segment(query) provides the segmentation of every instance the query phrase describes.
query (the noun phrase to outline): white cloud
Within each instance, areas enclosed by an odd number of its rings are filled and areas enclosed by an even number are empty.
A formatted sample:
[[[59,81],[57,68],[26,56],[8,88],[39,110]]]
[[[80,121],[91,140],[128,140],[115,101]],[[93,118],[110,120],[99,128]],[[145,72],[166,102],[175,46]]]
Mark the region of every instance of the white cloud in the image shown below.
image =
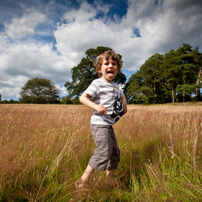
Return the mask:
[[[97,12],[96,11],[92,6],[85,2],[82,2],[81,4],[81,8],[78,10],[73,10],[65,14],[63,18],[68,22],[66,23],[70,23],[76,21],[80,23],[88,21],[93,19]]]
[[[7,47],[9,46],[9,42],[8,38],[5,34],[1,33],[0,34],[0,54],[4,52]]]
[[[0,90],[0,94],[2,95],[1,99],[4,100],[10,100],[12,98],[19,98],[20,96],[19,91],[20,93],[21,88],[28,80],[28,78],[24,76],[21,75],[11,76],[7,74],[1,73],[0,76],[0,86],[1,86]]]
[[[28,79],[29,78],[22,75],[11,76],[7,74],[1,73],[0,76],[0,86],[3,87],[7,87],[12,88],[16,86],[16,84],[19,86],[23,86],[27,81]]]
[[[0,88],[1,100],[7,100],[14,99],[18,99],[20,98],[20,94],[19,93],[21,89],[18,85],[17,87],[11,87],[13,88],[8,87],[4,87]]]
[[[63,56],[59,56],[56,52],[52,50],[52,44],[46,44],[46,45],[31,43],[21,43],[17,44],[12,44],[6,49],[4,53],[0,55],[0,59],[2,63],[1,67],[1,71],[6,74],[14,76],[17,75],[23,75],[29,78],[39,76],[47,78],[53,78],[53,80],[57,80],[56,78],[60,77],[61,81],[65,81],[67,79],[67,75],[65,75],[65,70],[68,74],[70,68],[67,59]]]
[[[58,23],[57,29],[54,33],[57,42],[56,46],[58,51],[63,55],[72,60],[72,64],[77,65],[80,61],[82,57],[84,57],[86,50],[93,47],[95,48],[98,44],[103,45],[103,44],[107,45],[112,45],[113,41],[111,41],[111,37],[108,36],[113,34],[108,31],[108,26],[104,22],[104,18],[98,19],[94,18],[100,13],[106,14],[110,9],[106,6],[101,6],[100,4],[96,4],[96,7],[94,7],[89,4],[83,1],[79,10],[73,10],[64,14],[63,19],[66,23]]]
[[[14,18],[10,21],[12,22],[6,23],[4,24],[5,28],[5,32],[10,38],[14,39],[18,39],[29,35],[33,35],[36,27],[39,23],[42,23],[46,21],[47,19],[46,15],[43,14],[35,10],[31,9],[27,9],[26,13],[20,18]]]
[[[59,91],[60,98],[61,97],[67,96],[67,91],[65,87],[63,86],[57,85],[56,83],[56,87]]]

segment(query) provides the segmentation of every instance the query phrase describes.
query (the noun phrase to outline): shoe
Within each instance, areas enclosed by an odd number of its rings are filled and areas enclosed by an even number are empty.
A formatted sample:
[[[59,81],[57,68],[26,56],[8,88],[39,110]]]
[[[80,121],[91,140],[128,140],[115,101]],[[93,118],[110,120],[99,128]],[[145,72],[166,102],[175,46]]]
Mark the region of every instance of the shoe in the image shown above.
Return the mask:
[[[88,190],[88,182],[85,181],[80,178],[79,177],[78,181],[75,182],[75,184],[77,191],[82,190]]]

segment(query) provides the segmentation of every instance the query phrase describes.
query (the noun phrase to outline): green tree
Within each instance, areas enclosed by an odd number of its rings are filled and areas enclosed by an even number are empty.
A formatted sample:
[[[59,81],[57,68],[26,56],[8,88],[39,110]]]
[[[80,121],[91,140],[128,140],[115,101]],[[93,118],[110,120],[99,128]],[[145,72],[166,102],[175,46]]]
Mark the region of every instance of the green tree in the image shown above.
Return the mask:
[[[197,69],[196,72],[196,78],[197,76],[196,83],[195,96],[195,100],[198,101],[200,101],[200,89],[202,86],[202,53],[199,52],[199,47],[196,47],[193,52],[194,56],[194,61]]]
[[[20,102],[23,103],[37,103],[41,104],[52,103],[59,103],[59,91],[55,86],[52,81],[47,79],[41,78],[35,77],[37,78],[29,79],[27,82],[24,87],[21,88],[20,95],[21,95]]]
[[[152,92],[153,104],[156,104],[157,102],[161,102],[160,100],[158,101],[163,93],[162,94],[163,87],[162,85],[163,79],[162,75],[163,71],[162,64],[164,59],[162,54],[156,53],[146,61],[147,65],[148,70],[149,69],[151,81],[150,79],[150,86],[153,90]]]
[[[175,95],[176,87],[178,83],[180,72],[178,66],[179,61],[178,60],[176,50],[175,52],[172,48],[170,51],[170,52],[165,54],[163,64],[164,71],[163,72],[165,79],[168,93],[169,95],[171,90],[172,102],[173,104],[175,101]]]
[[[196,80],[196,75],[197,69],[195,64],[194,63],[194,57],[192,47],[188,44],[182,44],[184,45],[177,50],[178,59],[179,63],[178,62],[178,67],[180,71],[182,76],[181,79],[181,83],[177,86],[176,90],[177,88],[178,93],[183,95],[183,102],[187,101],[186,100],[186,95],[190,96],[194,92],[193,88],[194,89],[196,88],[195,84]]]
[[[162,83],[163,79],[162,74],[163,69],[162,68],[163,59],[163,55],[158,53],[156,53],[147,60],[146,61],[140,68],[140,69],[136,74],[132,75],[130,79],[129,80],[127,90],[127,96],[132,100],[139,103],[139,102],[152,103],[154,104],[158,102],[162,102],[163,96],[162,97],[163,93]]]
[[[86,51],[85,53],[86,57],[82,58],[80,63],[76,66],[71,69],[72,77],[72,82],[66,82],[65,85],[66,89],[67,87],[67,92],[69,93],[68,97],[71,98],[77,97],[78,98],[91,83],[93,80],[98,78],[98,76],[95,68],[93,65],[94,62],[100,54],[108,50],[112,50],[111,48],[107,47],[98,47],[95,49],[91,48]],[[117,75],[114,79],[114,83],[115,82],[118,84],[125,84],[126,80],[126,79],[125,75],[121,72],[121,73]],[[122,56],[118,54],[121,60]]]
[[[150,98],[152,94],[152,89],[144,82],[145,80],[145,73],[140,67],[140,70],[135,73],[136,74],[131,75],[127,84],[127,98],[129,103],[138,103],[136,104],[145,103],[149,103]]]

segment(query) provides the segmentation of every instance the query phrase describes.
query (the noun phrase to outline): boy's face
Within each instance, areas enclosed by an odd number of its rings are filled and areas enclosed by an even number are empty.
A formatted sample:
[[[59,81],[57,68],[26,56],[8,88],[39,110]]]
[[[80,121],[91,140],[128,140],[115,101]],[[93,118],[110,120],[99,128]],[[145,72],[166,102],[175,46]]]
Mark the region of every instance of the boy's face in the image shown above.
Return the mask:
[[[118,72],[118,68],[117,61],[112,60],[112,58],[107,59],[109,60],[103,59],[103,61],[100,71],[99,69],[99,73],[103,74],[102,75],[102,77],[100,77],[109,81],[112,81],[117,74]]]

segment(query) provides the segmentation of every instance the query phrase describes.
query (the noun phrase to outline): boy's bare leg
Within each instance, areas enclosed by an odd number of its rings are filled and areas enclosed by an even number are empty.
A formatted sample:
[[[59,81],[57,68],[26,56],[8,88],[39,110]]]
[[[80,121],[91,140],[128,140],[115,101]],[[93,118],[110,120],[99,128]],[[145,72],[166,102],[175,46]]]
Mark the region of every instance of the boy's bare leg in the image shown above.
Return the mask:
[[[81,190],[87,190],[88,188],[88,182],[92,173],[93,173],[95,169],[88,165],[84,173],[78,180],[78,181],[75,182],[76,188],[78,191]]]
[[[107,182],[107,183],[110,187],[114,187],[115,186],[114,175],[114,171],[112,170],[106,170]]]
[[[83,181],[88,182],[92,173],[93,173],[95,169],[93,168],[89,165],[88,165],[84,173],[81,178]]]

